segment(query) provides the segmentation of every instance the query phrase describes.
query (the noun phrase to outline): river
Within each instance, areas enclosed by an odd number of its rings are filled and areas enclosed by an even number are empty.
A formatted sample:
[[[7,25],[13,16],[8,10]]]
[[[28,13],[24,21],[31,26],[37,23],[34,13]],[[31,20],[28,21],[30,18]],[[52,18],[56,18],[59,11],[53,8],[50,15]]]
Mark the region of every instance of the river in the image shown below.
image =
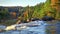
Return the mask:
[[[59,25],[60,27],[60,22],[58,22],[54,24],[47,23],[46,21],[37,21],[39,22],[35,21],[34,22],[34,23],[37,22],[35,23],[40,25],[38,26],[31,26],[33,27],[29,26],[27,28],[20,30],[13,30],[2,32],[0,32],[0,34],[60,34],[59,31],[60,31],[59,27],[60,29]],[[31,23],[33,23],[32,21]]]

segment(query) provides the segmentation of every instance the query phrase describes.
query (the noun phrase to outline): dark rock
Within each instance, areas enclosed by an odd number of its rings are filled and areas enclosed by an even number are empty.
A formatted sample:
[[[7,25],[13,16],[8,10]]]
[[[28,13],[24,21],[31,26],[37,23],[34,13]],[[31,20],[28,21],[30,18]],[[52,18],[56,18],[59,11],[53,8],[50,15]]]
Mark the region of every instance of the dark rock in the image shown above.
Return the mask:
[[[40,20],[39,18],[32,18],[34,19],[30,19],[33,21]]]
[[[49,21],[56,20],[52,17],[50,17],[46,16],[41,19],[44,21]]]

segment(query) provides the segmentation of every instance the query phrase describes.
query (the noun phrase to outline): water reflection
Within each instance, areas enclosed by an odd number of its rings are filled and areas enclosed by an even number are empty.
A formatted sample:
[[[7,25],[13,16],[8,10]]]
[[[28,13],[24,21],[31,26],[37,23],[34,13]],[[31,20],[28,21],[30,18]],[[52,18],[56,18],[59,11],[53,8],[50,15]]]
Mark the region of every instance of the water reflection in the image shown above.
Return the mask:
[[[47,32],[46,30],[47,34],[60,34],[60,30],[59,32],[60,28],[59,30],[60,26],[59,28],[60,24],[59,25],[60,21],[55,21],[53,22],[49,22],[51,23],[47,22],[49,23],[47,27]]]

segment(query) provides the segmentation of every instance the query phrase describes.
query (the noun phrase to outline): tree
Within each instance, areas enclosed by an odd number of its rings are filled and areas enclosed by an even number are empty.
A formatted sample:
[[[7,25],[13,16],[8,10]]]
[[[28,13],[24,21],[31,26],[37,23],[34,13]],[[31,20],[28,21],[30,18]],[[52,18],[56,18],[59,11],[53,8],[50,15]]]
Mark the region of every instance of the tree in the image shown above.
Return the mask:
[[[41,18],[41,14],[42,15],[40,10],[43,8],[44,3],[39,3],[41,4],[37,4],[34,8],[34,12],[32,16],[32,17],[37,18]]]
[[[0,8],[1,9],[0,14],[0,23],[2,19],[5,19],[9,17],[9,13],[7,8],[3,8],[3,9]]]

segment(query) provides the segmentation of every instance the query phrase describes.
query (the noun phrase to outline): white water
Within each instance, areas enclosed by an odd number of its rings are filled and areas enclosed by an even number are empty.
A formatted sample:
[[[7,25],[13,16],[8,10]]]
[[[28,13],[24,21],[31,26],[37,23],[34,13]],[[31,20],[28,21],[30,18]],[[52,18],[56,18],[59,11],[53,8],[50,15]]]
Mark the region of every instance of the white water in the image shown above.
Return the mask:
[[[28,23],[29,25],[33,24],[37,24],[39,25],[34,27],[33,25],[33,27],[29,27],[29,26],[26,28],[20,31],[18,30],[12,31],[14,30],[10,31],[2,32],[0,34],[46,34],[45,30],[46,32],[46,26],[47,24],[45,22],[41,21],[35,21]],[[24,25],[23,23],[22,25]]]

